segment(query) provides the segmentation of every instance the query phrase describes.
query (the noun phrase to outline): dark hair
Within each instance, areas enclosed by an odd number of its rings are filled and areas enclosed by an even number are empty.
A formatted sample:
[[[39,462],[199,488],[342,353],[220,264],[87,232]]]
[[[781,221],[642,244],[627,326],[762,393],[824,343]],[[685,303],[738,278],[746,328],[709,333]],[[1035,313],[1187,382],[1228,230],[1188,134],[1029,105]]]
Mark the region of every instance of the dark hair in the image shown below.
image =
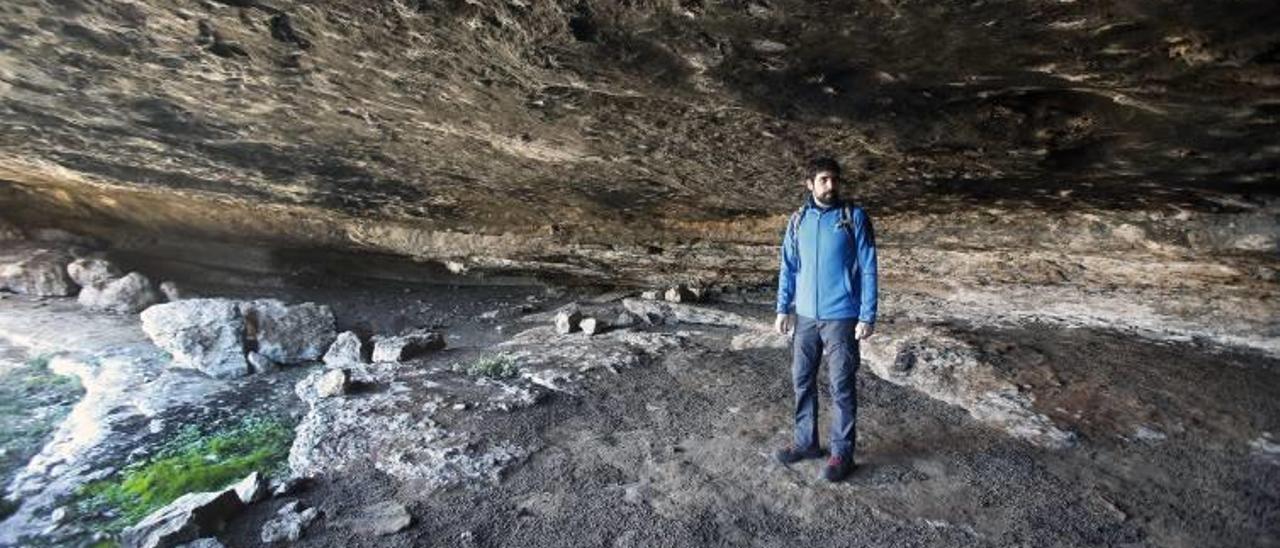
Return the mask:
[[[805,177],[806,180],[811,180],[819,173],[825,171],[832,173],[838,179],[841,174],[841,169],[837,161],[832,158],[823,156],[810,159],[806,164]]]

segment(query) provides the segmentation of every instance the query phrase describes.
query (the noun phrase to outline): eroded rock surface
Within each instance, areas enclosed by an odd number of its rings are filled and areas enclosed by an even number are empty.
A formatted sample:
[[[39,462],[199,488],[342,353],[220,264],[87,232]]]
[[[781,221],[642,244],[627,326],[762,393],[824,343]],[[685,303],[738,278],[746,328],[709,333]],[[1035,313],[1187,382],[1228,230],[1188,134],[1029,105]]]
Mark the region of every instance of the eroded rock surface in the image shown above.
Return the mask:
[[[141,315],[142,328],[155,344],[172,355],[175,365],[193,368],[217,378],[235,378],[250,374],[243,348],[245,322],[238,302],[226,299],[189,299],[156,305],[143,311]]]
[[[150,306],[165,301],[164,297],[153,285],[150,279],[138,272],[131,272],[124,276],[91,283],[83,286],[77,296],[78,303],[90,309],[125,314],[132,314],[140,312]]]

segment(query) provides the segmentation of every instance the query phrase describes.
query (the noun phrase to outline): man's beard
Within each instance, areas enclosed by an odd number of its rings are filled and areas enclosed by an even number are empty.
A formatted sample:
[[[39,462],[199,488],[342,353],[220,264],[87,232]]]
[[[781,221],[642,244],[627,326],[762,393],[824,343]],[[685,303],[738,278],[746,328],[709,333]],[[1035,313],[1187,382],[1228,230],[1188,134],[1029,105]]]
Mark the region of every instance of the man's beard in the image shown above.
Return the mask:
[[[815,194],[815,197],[817,200],[827,204],[834,203],[838,196],[838,193],[835,191],[830,191],[826,193],[821,195]]]

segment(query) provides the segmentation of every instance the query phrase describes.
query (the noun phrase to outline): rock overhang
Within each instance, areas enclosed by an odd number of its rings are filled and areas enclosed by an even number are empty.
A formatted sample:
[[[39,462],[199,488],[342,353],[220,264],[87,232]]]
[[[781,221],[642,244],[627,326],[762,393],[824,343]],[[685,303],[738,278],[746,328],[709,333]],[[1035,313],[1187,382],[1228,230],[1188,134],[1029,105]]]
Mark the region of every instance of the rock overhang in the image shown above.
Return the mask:
[[[34,1],[6,8],[0,159],[3,211],[23,223],[51,221],[197,235],[381,252],[447,261],[469,258],[474,268],[552,270],[585,277],[610,277],[620,263],[687,271],[680,249],[744,246],[757,279],[786,214],[802,196],[797,167],[811,154],[830,153],[846,164],[851,195],[881,216],[994,210],[1221,210],[1224,198],[1265,205],[1272,196],[1278,159],[1276,43],[1268,30],[1280,15],[1266,1],[1214,6],[929,3],[923,4],[764,2],[625,6],[607,2],[463,2],[408,5],[259,2],[44,6]]]

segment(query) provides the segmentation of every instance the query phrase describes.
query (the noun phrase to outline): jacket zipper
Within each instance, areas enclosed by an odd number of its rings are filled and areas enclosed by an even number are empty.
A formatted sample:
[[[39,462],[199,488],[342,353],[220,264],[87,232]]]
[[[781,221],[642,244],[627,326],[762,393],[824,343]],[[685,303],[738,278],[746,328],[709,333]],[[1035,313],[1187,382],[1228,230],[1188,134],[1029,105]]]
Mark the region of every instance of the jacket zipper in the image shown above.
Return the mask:
[[[815,319],[821,320],[820,313],[820,288],[822,279],[820,262],[821,252],[821,234],[825,231],[822,223],[823,211],[819,209],[819,216],[817,220],[817,236],[815,240],[816,245],[815,250],[815,272],[814,291],[815,295],[814,312]]]

